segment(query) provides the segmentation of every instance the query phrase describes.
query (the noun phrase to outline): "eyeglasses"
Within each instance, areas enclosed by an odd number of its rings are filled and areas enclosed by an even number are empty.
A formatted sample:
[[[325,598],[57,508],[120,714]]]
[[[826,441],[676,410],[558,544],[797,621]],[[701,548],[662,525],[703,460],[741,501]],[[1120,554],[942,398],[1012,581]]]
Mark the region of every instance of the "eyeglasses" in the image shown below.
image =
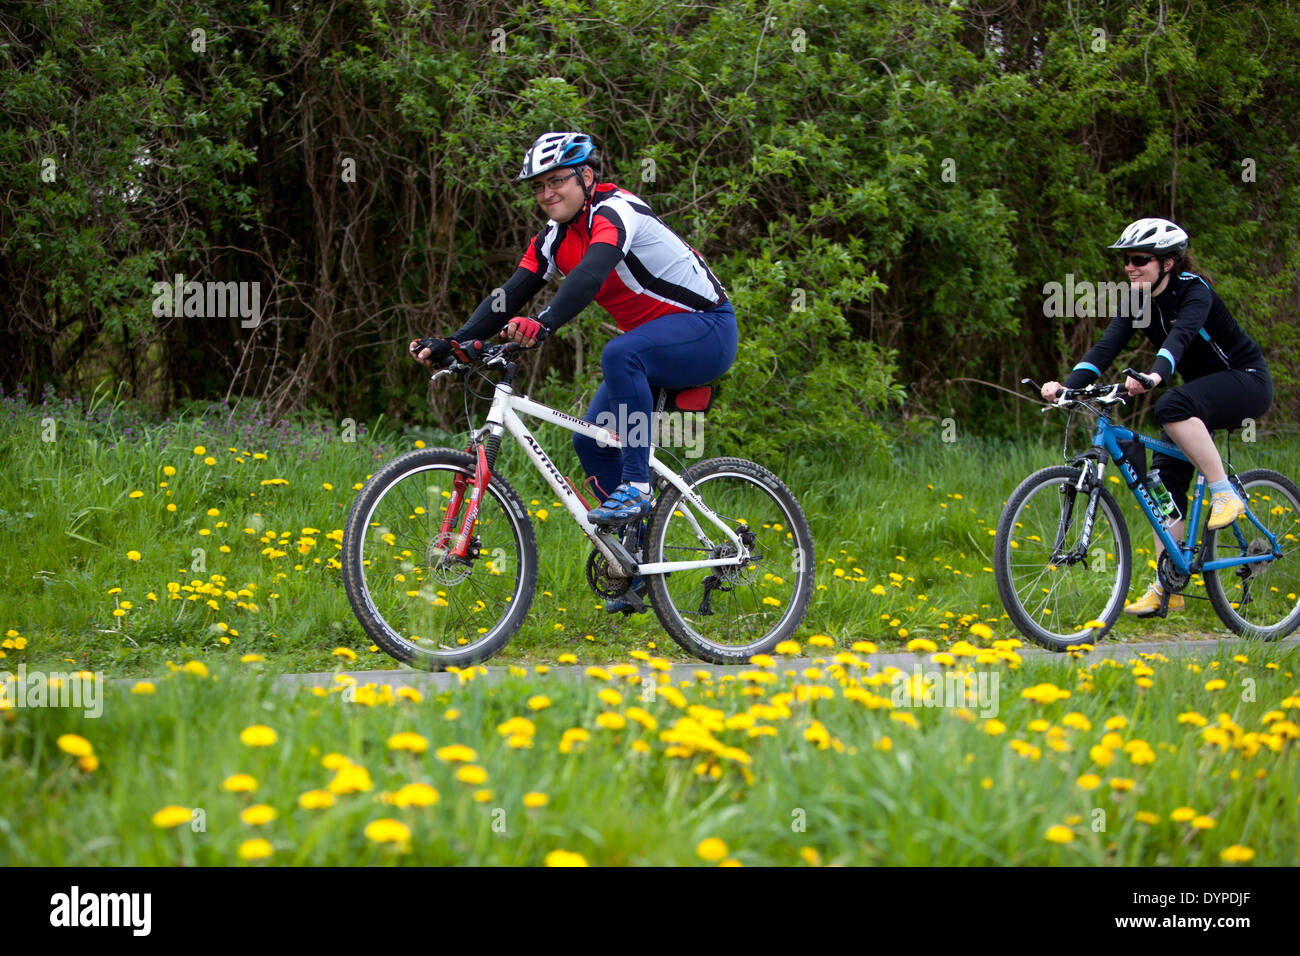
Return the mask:
[[[1123,263],[1126,265],[1131,264],[1137,267],[1144,267],[1157,257],[1151,255],[1137,254],[1130,255],[1126,253],[1123,257]]]
[[[533,183],[532,186],[534,193],[538,195],[549,189],[554,190],[559,189],[564,183],[580,174],[581,170],[576,170],[569,174],[561,176],[555,176]]]

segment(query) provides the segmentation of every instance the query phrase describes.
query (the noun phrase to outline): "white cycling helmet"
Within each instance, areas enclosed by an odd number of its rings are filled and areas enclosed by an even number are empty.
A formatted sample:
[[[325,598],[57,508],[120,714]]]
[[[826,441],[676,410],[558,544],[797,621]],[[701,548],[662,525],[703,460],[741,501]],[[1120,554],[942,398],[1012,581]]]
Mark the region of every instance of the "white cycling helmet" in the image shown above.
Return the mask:
[[[1163,257],[1168,256],[1176,257],[1184,255],[1188,249],[1189,235],[1175,223],[1161,218],[1145,218],[1133,222],[1126,227],[1118,240],[1107,248],[1114,250],[1129,252],[1149,252]]]
[[[595,162],[595,148],[590,136],[575,132],[548,132],[539,137],[527,151],[517,181],[527,180],[556,168],[580,165],[587,162]]]

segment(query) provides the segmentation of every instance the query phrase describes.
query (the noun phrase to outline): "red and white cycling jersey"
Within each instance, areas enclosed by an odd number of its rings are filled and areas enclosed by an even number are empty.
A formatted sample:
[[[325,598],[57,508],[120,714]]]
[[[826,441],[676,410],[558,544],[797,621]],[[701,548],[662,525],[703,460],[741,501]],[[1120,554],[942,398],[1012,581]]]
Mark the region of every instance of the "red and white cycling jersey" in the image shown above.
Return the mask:
[[[616,246],[624,254],[594,297],[625,332],[665,314],[707,311],[726,301],[726,291],[699,254],[659,219],[639,197],[612,184],[603,183],[596,186],[587,220],[565,225],[552,220],[533,239],[518,266],[546,280],[571,273],[594,243]]]

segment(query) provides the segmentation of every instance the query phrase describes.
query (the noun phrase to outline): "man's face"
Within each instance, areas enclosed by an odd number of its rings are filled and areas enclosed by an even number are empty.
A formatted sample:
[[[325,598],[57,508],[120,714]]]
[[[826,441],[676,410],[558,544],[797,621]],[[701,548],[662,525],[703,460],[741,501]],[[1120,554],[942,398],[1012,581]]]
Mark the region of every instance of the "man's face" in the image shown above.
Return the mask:
[[[579,213],[585,201],[583,185],[588,182],[592,174],[586,167],[553,169],[528,181],[535,191],[535,197],[540,207],[547,217],[558,222],[567,222]]]

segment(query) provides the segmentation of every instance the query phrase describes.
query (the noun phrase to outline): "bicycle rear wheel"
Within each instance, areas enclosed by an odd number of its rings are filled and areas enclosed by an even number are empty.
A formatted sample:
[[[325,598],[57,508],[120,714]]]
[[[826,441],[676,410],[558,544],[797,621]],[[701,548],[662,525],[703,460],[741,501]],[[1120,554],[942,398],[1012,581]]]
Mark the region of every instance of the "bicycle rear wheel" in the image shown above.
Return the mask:
[[[752,558],[745,566],[709,568],[648,576],[650,602],[664,628],[682,648],[706,661],[723,664],[743,663],[755,654],[769,652],[783,640],[792,637],[806,613],[813,589],[815,562],[813,542],[807,520],[792,493],[775,475],[753,462],[731,458],[717,458],[698,463],[681,474],[683,481],[743,540]],[[669,484],[660,497],[647,526],[647,562],[700,560],[735,555],[735,548],[694,503]]]
[[[1287,636],[1300,624],[1300,491],[1285,475],[1266,469],[1252,469],[1237,475],[1242,495],[1252,513],[1277,538],[1282,557],[1273,561],[1204,572],[1205,586],[1213,608],[1227,627],[1239,635],[1271,641]],[[1228,527],[1204,532],[1206,561],[1268,553],[1272,550],[1266,537],[1244,516]]]
[[[536,537],[522,500],[504,480],[494,474],[482,499],[466,559],[451,554],[472,487],[477,462],[469,454],[449,448],[415,450],[392,461],[375,473],[357,497],[345,526],[341,559],[344,587],[356,616],[371,639],[393,657],[420,669],[437,670],[476,663],[498,652],[521,627],[534,595],[538,564]],[[449,511],[453,512],[450,533],[441,530]]]
[[[994,569],[999,595],[1010,619],[1022,634],[1046,648],[1062,652],[1072,645],[1097,642],[1109,631],[1123,610],[1131,576],[1131,560],[1127,527],[1114,499],[1104,488],[1098,489],[1098,503],[1086,553],[1078,560],[1065,560],[1081,543],[1089,493],[1076,490],[1081,471],[1076,467],[1053,466],[1029,475],[1012,494],[1000,517],[995,539]]]

